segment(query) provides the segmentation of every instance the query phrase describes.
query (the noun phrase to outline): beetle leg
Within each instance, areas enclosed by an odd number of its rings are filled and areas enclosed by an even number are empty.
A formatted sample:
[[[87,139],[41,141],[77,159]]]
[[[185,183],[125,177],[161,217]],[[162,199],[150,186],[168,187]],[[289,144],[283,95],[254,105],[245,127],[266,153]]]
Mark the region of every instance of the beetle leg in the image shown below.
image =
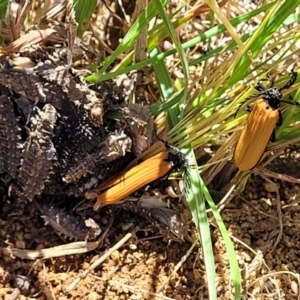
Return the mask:
[[[278,120],[276,124],[277,126],[281,126],[282,124],[282,114],[280,110],[278,110]],[[275,142],[276,140],[276,136],[275,129],[274,129],[270,138],[270,139],[271,142]]]
[[[255,87],[256,90],[261,91],[262,91],[262,92],[267,90],[267,88],[263,85],[261,81],[263,81],[261,80],[259,81],[258,81]]]
[[[280,108],[278,111],[278,120],[276,124],[277,126],[281,126],[282,124],[282,114]],[[271,143],[272,142],[275,142],[276,140],[276,136],[275,129],[274,129],[270,138]]]
[[[274,129],[271,135],[270,140],[271,142],[275,142],[276,140],[276,136],[275,129]]]
[[[244,103],[253,98],[259,97],[260,96],[264,94],[268,90],[262,83],[262,81],[267,81],[271,82],[271,86],[275,85],[273,80],[271,80],[269,73],[267,76],[267,78],[262,78],[264,79],[259,80],[254,88],[259,92],[248,97],[242,102],[236,111],[234,115],[234,119],[235,118],[238,112],[243,105]],[[247,108],[245,110],[250,112],[252,111]]]
[[[257,90],[262,92],[267,90],[267,87],[266,89],[265,85],[261,82],[266,81],[270,82],[271,87],[274,86],[274,79],[273,81],[268,73],[266,78],[264,78],[260,79],[257,83],[255,87],[256,90],[257,88]]]
[[[244,100],[239,106],[234,115],[234,119],[235,118],[238,112],[245,102]]]
[[[248,104],[245,108],[245,111],[250,112],[252,111],[252,106],[251,108]]]
[[[247,97],[246,101],[242,102],[239,106],[234,115],[234,119],[235,118],[238,112],[243,105],[247,100],[248,99]],[[250,112],[252,111],[252,108],[248,105],[246,105],[245,110],[245,111]],[[253,97],[248,97],[251,98]]]
[[[278,110],[278,120],[276,124],[277,126],[281,126],[282,124],[282,114],[280,110]]]
[[[291,78],[288,83],[278,90],[281,91],[285,89],[287,89],[292,86],[295,82],[297,78],[298,74],[298,73],[293,70],[291,72]]]
[[[240,109],[244,104],[246,101],[250,99],[259,95],[260,94],[257,94],[246,98],[246,100],[241,103],[236,111],[234,115],[234,119],[235,118],[237,114]],[[246,111],[251,112],[251,109],[249,105],[248,104],[245,108]]]

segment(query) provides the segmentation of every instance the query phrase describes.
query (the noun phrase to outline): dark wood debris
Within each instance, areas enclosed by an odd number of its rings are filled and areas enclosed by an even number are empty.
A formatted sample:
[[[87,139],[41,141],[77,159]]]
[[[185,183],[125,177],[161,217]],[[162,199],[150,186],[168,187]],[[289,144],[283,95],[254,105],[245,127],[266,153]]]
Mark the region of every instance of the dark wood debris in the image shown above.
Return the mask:
[[[88,187],[95,186],[112,176],[110,169],[115,163],[118,167],[112,167],[114,173],[121,170],[123,166],[135,157],[132,150],[131,128],[127,127],[125,122],[119,122],[115,120],[107,120],[104,124],[105,109],[110,109],[111,102],[117,110],[126,106],[124,99],[109,99],[113,95],[109,92],[97,92],[97,88],[90,89],[81,76],[72,73],[57,52],[48,55],[46,60],[43,52],[40,57],[35,52],[34,59],[34,67],[21,69],[10,64],[9,58],[5,61],[4,66],[0,74],[0,99],[1,117],[0,121],[1,135],[1,146],[0,165],[3,177],[11,176],[10,184],[19,187],[18,197],[23,197],[30,201],[36,196],[42,193],[72,195],[78,196],[84,192],[84,186]],[[139,107],[142,112],[141,117],[147,119],[142,121],[144,127],[148,125],[148,121],[151,117],[147,108]],[[151,144],[152,139],[148,142],[148,148]],[[118,161],[123,159],[125,163]]]
[[[0,75],[0,183],[3,200],[12,203],[11,216],[21,215],[27,202],[42,199],[51,204],[42,207],[42,213],[45,223],[50,225],[60,237],[70,240],[91,239],[91,228],[87,228],[83,221],[64,210],[59,210],[55,205],[56,199],[64,199],[66,203],[76,203],[84,198],[84,193],[88,190],[96,188],[99,184],[122,171],[128,164],[151,146],[155,138],[155,127],[151,114],[147,108],[137,104],[126,104],[124,93],[112,82],[107,82],[97,85],[88,85],[78,71],[69,68],[64,52],[56,50],[50,53],[38,48],[31,52],[19,53],[31,60],[30,67],[15,66],[9,56],[1,56],[2,69]],[[159,219],[156,215],[161,213],[128,205],[121,208],[137,213],[153,224],[161,223],[169,229],[164,231],[161,225],[159,230],[169,236],[168,231],[175,233],[165,217]]]

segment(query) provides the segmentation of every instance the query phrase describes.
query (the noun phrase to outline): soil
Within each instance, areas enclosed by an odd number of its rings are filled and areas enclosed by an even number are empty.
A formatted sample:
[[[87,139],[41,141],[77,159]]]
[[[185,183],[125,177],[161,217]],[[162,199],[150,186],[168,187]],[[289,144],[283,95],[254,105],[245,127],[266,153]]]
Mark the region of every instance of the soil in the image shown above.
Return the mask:
[[[114,224],[99,249],[83,254],[66,255],[43,260],[39,259],[29,260],[16,257],[8,250],[12,248],[39,250],[65,244],[49,226],[44,226],[41,214],[34,203],[28,203],[23,217],[1,219],[1,283],[0,294],[3,299],[14,299],[13,293],[21,293],[18,299],[208,299],[205,272],[202,253],[198,243],[170,241],[166,241],[153,232],[153,226],[135,214],[122,210],[116,213]],[[243,291],[244,299],[297,299],[299,294],[299,273],[300,225],[297,219],[300,212],[299,201],[300,190],[298,185],[280,181],[275,182],[273,187],[258,176],[253,176],[249,181],[244,192],[222,210],[222,217],[233,240],[243,279]],[[234,292],[231,281],[227,253],[220,233],[212,223],[211,230],[215,261],[216,262],[218,299],[232,299]],[[98,259],[110,248],[123,238],[128,233],[132,233],[132,237],[98,266],[93,269],[70,290],[70,286]],[[109,211],[101,217],[103,226],[108,223],[108,219],[113,214]],[[191,222],[188,229],[190,235],[195,231]],[[279,191],[278,198],[275,190]]]

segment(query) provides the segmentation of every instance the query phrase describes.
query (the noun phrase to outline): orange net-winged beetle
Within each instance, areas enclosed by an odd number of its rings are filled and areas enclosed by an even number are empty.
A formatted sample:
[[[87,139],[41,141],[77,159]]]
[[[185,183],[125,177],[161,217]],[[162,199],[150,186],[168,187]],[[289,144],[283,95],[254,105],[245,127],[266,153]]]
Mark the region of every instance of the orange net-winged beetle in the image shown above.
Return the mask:
[[[269,88],[265,87],[260,79],[255,87],[259,92],[250,97],[261,97],[255,103],[237,143],[234,153],[234,164],[242,171],[249,170],[256,166],[263,154],[270,139],[275,141],[275,133],[274,129],[276,125],[278,126],[282,125],[282,115],[280,109],[280,103],[282,102],[294,105],[300,105],[296,102],[286,101],[282,99],[282,90],[287,89],[294,84],[298,76],[297,72],[293,71],[291,73],[291,78],[287,84],[280,88],[274,86],[274,82],[269,78],[263,79],[271,82],[271,87]]]
[[[187,160],[184,154],[177,148],[163,141],[167,149],[159,153],[128,170],[123,172],[115,177],[96,188],[97,195],[97,201],[94,206],[94,210],[98,210],[102,204],[115,204],[134,192],[146,185],[156,180],[168,175],[173,171],[177,171],[184,170],[188,168]],[[89,194],[85,196],[89,199]]]

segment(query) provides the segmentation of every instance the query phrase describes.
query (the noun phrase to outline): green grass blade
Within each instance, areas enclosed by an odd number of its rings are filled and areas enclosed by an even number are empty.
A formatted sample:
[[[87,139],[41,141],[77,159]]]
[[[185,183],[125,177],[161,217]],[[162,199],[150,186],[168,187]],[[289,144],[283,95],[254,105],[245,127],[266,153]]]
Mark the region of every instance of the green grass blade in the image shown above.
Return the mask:
[[[159,13],[162,18],[166,28],[171,38],[180,57],[180,60],[182,64],[182,69],[184,76],[184,83],[182,99],[180,104],[183,104],[182,108],[185,105],[186,101],[188,87],[189,75],[189,67],[187,58],[183,48],[176,35],[175,30],[172,23],[169,19],[164,10],[162,5],[161,4],[160,0],[153,0],[156,4],[157,9]],[[182,110],[179,118],[178,114],[178,110],[179,106],[172,108],[171,107],[168,111],[168,115],[175,120],[169,125],[174,126],[181,120],[183,116],[183,112]],[[170,83],[172,85],[171,81],[167,82],[170,88]]]
[[[74,8],[76,17],[76,21],[78,22],[77,34],[81,37],[86,30],[89,24],[92,15],[95,10],[97,4],[97,0],[75,0]]]
[[[205,185],[204,186],[202,190],[204,195],[204,196],[208,203],[211,209],[219,229],[222,235],[226,248],[226,250],[227,254],[228,254],[232,280],[235,288],[235,299],[241,299],[241,285],[242,283],[240,271],[238,263],[233,244],[224,223],[220,214]]]
[[[130,29],[124,37],[122,42],[117,48],[112,55],[107,58],[104,62],[102,67],[98,73],[87,77],[87,80],[91,82],[100,82],[102,77],[107,69],[115,60],[120,54],[126,52],[129,48],[133,46],[136,38],[142,30],[142,29],[148,25],[152,18],[154,18],[157,14],[157,9],[154,1],[152,1],[133,24]],[[170,1],[168,0],[161,0],[161,5],[164,6]]]
[[[197,168],[190,168],[185,176],[188,178],[186,179],[187,185],[187,198],[191,211],[192,217],[198,233],[203,252],[206,271],[208,288],[210,300],[217,299],[216,284],[216,279],[214,257],[210,232],[209,224],[206,212],[205,200],[203,192],[206,188],[200,176]],[[191,147],[187,147],[181,150],[186,156],[189,161],[190,165],[197,165],[196,158],[193,150]]]
[[[142,62],[136,63],[129,66],[125,66],[131,63],[133,57],[132,53],[126,57],[126,63],[122,63],[122,67],[107,74],[103,73],[100,77],[100,74],[88,76],[86,79],[90,82],[99,82],[114,78],[122,74],[130,72],[144,67],[148,65],[153,65],[159,60],[163,60],[168,57],[177,53],[177,49],[173,49],[168,51],[164,53],[158,54],[156,57],[154,56]],[[194,47],[198,44],[206,41],[226,31],[226,27],[223,25],[217,25],[199,36],[181,44],[182,49],[185,50]],[[271,7],[271,4],[268,4],[249,13],[240,16],[231,20],[231,24],[234,26],[241,24],[249,20],[260,13]],[[223,49],[223,47],[220,47],[211,51],[206,55],[201,56],[198,60],[191,61],[189,65],[194,65],[214,56],[218,55]],[[160,41],[156,35],[155,39],[158,40],[156,44],[151,41],[151,36],[149,37],[148,50],[151,52],[153,49]],[[228,50],[232,50],[236,45],[235,43],[231,43]],[[251,34],[243,36],[241,40],[246,40]],[[126,52],[127,47],[123,47],[123,52]],[[124,37],[122,44],[127,41]],[[165,33],[160,37],[162,38],[167,34]],[[107,59],[111,60],[113,58],[111,56]],[[118,51],[118,55],[122,53],[122,50],[120,53]],[[120,45],[116,51],[122,46]],[[150,30],[149,35],[152,34]],[[164,27],[161,23],[160,25]]]

